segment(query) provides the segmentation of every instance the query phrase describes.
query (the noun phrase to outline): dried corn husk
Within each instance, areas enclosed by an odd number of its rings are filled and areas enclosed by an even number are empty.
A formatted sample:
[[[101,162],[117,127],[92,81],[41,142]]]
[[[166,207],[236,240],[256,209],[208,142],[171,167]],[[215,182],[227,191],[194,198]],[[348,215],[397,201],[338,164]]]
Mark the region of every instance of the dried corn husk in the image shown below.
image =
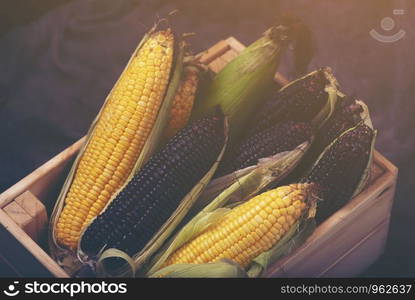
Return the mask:
[[[370,169],[373,161],[374,146],[376,140],[377,130],[374,129],[372,121],[370,115],[368,107],[362,100],[355,101],[362,106],[363,110],[361,114],[360,114],[362,121],[356,126],[346,130],[333,141],[325,148],[305,174],[308,174],[311,170],[313,168],[318,164],[320,160],[324,155],[324,154],[336,141],[340,136],[354,129],[362,123],[366,125],[373,130],[373,135],[369,157],[366,167],[362,175],[358,185],[353,195],[353,197],[360,193],[366,185],[369,178],[370,173]]]
[[[175,93],[180,81],[183,66],[184,48],[184,43],[176,38],[174,46],[174,62],[170,74],[169,85],[167,89],[161,106],[158,113],[156,121],[140,154],[126,182],[127,183],[133,176],[158,148],[162,142],[163,134]],[[49,229],[49,246],[51,255],[68,274],[72,274],[82,265],[75,252],[61,246],[56,242],[54,231],[60,214],[63,208],[66,195],[70,187],[80,159],[84,152],[91,138],[92,133],[113,90],[111,90],[104,103],[101,109],[88,131],[86,140],[78,154],[67,177],[56,202],[51,218]],[[156,24],[143,38],[133,53],[123,72],[120,76],[122,76],[134,57],[153,33],[158,30],[158,24]],[[107,207],[115,197],[116,193],[113,196],[108,202]]]
[[[367,185],[373,160],[374,147],[376,138],[377,132],[373,127],[368,108],[366,104],[363,101],[359,100],[356,102],[361,105],[363,109],[362,113],[360,114],[362,121],[355,126],[346,130],[342,133],[327,146],[313,163],[311,167],[304,174],[300,181],[308,181],[307,177],[320,163],[321,159],[325,156],[326,152],[330,150],[337,142],[341,137],[349,132],[354,130],[364,124],[371,129],[373,133],[370,145],[370,149],[368,157],[363,170],[355,187],[353,187],[354,191],[349,199],[344,200],[350,200],[361,192],[365,187]],[[333,207],[316,207],[322,211],[319,212],[325,212],[327,216],[335,212]],[[332,199],[321,199],[324,201],[328,201],[329,204]],[[319,217],[317,214],[317,221],[320,222]],[[341,202],[343,205],[347,202]]]
[[[215,205],[222,205],[222,203],[231,203],[240,202],[248,199],[253,195],[262,190],[270,184],[275,183],[283,179],[298,163],[311,144],[311,141],[306,141],[291,151],[287,151],[279,153],[271,157],[261,159],[257,165],[246,168],[214,180],[209,184],[196,203],[192,211],[197,212],[209,205],[211,208]],[[217,199],[223,199],[220,201]]]

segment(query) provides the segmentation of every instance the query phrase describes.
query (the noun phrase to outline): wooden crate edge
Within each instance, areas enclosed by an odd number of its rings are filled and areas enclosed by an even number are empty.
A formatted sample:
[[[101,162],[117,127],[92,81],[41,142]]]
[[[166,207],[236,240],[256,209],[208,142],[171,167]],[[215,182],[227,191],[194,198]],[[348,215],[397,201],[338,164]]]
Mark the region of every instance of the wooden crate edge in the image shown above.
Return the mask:
[[[318,277],[322,277],[332,269],[338,265],[344,258],[348,256],[352,253],[359,249],[363,244],[369,240],[378,233],[383,230],[385,230],[385,236],[383,241],[385,244],[388,231],[388,230],[390,222],[390,215],[388,215],[383,222],[382,222],[367,235],[363,238],[351,248],[342,255],[338,259],[322,272],[318,275]]]

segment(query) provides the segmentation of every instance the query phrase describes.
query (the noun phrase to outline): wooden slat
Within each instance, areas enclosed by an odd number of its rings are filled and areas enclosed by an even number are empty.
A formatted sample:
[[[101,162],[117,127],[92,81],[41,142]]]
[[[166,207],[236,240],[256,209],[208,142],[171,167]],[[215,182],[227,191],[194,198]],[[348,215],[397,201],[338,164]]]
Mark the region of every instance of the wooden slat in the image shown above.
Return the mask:
[[[36,242],[45,231],[48,223],[48,219],[45,207],[41,201],[29,191],[26,192],[19,196],[12,202],[9,205],[15,202],[17,204],[32,218],[30,223],[31,229],[31,233],[33,230],[33,234],[28,233],[28,235],[32,237]],[[27,232],[27,230],[24,231]]]
[[[27,233],[33,240],[38,241],[40,236],[44,231],[48,222],[48,220],[45,207],[34,195],[29,192],[25,192],[25,193],[16,198],[15,200],[7,204],[3,209],[15,223]]]
[[[33,239],[36,240],[36,234],[37,232],[35,226],[34,228],[33,218],[19,205],[14,201],[12,201],[7,205],[3,208],[4,212],[21,228]]]
[[[227,51],[230,47],[226,40],[222,40],[201,54],[200,61],[204,64],[208,64],[210,63],[217,58]]]
[[[214,61],[213,61],[208,65],[209,69],[213,71],[215,73],[219,72],[222,68],[223,64],[216,60]]]
[[[221,58],[227,62],[228,63],[238,56],[239,52],[238,52],[233,49],[230,49],[222,55]]]
[[[398,170],[396,166],[394,165],[380,153],[379,152],[375,150],[374,153],[374,160],[378,166],[386,171],[386,172],[391,173],[392,176],[397,177],[398,173]]]
[[[378,257],[382,254],[388,231],[390,219],[390,215],[388,215],[382,222],[370,232],[359,240],[356,244],[349,248],[341,255],[336,260],[331,257],[326,257],[328,261],[324,261],[322,266],[314,266],[314,270],[305,270],[295,273],[284,265],[274,266],[273,270],[268,272],[264,277],[346,277],[352,277],[366,269],[367,266],[377,260]],[[311,256],[307,259],[312,260],[316,258]]]
[[[245,45],[244,45],[234,37],[230,37],[226,39],[227,44],[233,49],[239,53],[243,51],[246,47]]]
[[[385,170],[381,168],[378,164],[374,163],[372,163],[370,175],[369,182],[373,182],[378,178],[384,173],[385,173]]]
[[[46,209],[45,207],[40,200],[29,191],[25,191],[21,196],[16,197],[15,202],[21,206],[31,217],[35,217],[39,216],[44,217],[47,219],[46,213]]]
[[[355,245],[339,258],[331,265],[327,269],[320,273],[317,277],[350,277],[362,272],[370,265],[373,263],[382,255],[389,229],[390,217],[389,217],[375,229],[363,238],[360,242]]]
[[[209,64],[209,68],[214,72],[217,73],[225,67],[227,63],[227,61],[220,57],[216,59]]]

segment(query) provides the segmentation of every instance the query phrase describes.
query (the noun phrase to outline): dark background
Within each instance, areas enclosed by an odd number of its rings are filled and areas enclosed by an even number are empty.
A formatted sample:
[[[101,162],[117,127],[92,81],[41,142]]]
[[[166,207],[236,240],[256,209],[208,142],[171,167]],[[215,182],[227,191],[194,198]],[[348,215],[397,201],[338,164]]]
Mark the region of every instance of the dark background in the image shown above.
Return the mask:
[[[415,1],[371,0],[266,0],[248,1],[212,0],[208,1],[114,0],[20,0],[0,2],[0,192],[10,186],[85,134],[88,127],[141,37],[153,24],[156,18],[178,8],[180,12],[173,25],[180,31],[197,33],[192,42],[195,53],[207,48],[219,40],[233,35],[245,44],[251,43],[272,23],[279,12],[291,12],[302,18],[313,32],[317,47],[310,69],[327,65],[332,67],[345,93],[353,93],[368,103],[375,126],[379,130],[376,148],[399,168],[398,188],[392,214],[392,221],[386,251],[380,260],[361,276],[415,276],[415,240],[413,232],[415,227],[414,197],[415,139],[413,132],[415,125],[413,96],[415,88],[414,48]],[[406,31],[405,38],[394,43],[382,43],[373,39],[368,33],[375,28],[379,33],[390,35],[401,29]],[[388,33],[380,27],[380,21],[387,16],[394,18],[397,26]],[[392,9],[406,9],[403,16],[393,16]]]

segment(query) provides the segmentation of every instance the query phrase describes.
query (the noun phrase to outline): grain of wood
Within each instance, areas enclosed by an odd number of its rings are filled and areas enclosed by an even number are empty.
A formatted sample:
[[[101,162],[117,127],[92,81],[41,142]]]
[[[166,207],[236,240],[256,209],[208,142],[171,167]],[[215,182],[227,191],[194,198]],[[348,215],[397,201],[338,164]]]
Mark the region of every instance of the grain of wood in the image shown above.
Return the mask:
[[[373,182],[382,175],[385,171],[377,164],[372,164],[370,176],[369,181],[372,182]]]
[[[45,207],[41,201],[29,191],[27,191],[16,198],[14,202],[15,202],[26,211],[27,214],[32,218],[31,225],[35,231],[33,235],[28,234],[34,239],[38,240],[39,236],[45,231],[48,223],[48,219]]]
[[[15,201],[18,204],[32,217],[41,216],[45,215],[46,217],[46,209],[42,202],[28,190],[21,195],[16,198]]]
[[[213,46],[204,52],[201,53],[200,62],[204,64],[208,64],[210,63],[227,51],[230,47],[226,40],[222,40],[217,43]]]
[[[36,227],[36,223],[32,217],[18,204],[14,201],[10,203],[5,207],[4,206],[4,210],[11,219],[30,236],[33,240],[37,240],[37,234],[38,232]]]
[[[210,69],[211,70],[216,73],[218,72],[222,69],[223,65],[224,64],[217,60],[212,61],[209,65],[208,65]]]
[[[230,49],[222,55],[221,58],[228,63],[238,56],[239,53],[236,51],[232,49]]]

